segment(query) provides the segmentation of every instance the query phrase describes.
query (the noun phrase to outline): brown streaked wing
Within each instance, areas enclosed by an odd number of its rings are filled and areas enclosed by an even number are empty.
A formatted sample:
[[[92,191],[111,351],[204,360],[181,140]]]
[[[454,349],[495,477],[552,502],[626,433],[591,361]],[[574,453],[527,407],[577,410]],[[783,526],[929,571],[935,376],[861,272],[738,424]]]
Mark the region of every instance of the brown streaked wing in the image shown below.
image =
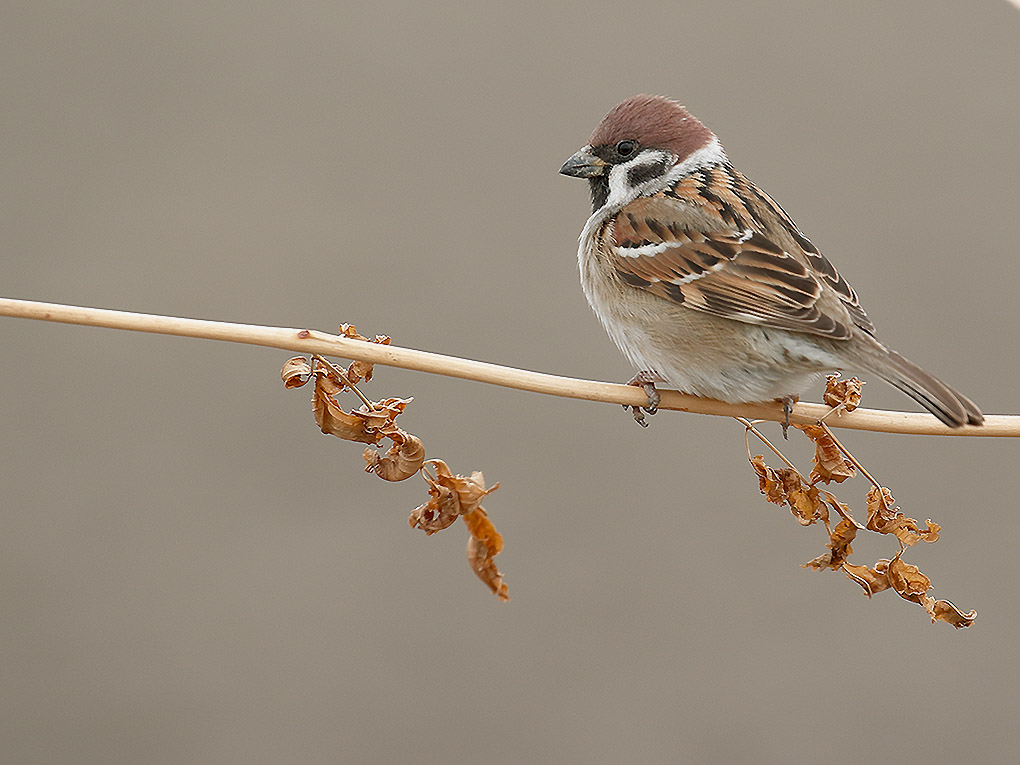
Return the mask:
[[[684,223],[684,203],[660,196],[637,199],[621,211],[614,221],[610,259],[621,279],[630,285],[694,309],[731,319],[839,339],[849,339],[850,331],[845,322],[822,311],[818,305],[822,287],[815,271],[787,253],[759,231],[752,228],[735,229],[723,227],[708,232]]]
[[[730,183],[739,189],[741,198],[752,196],[772,212],[778,222],[792,237],[804,253],[811,269],[831,287],[843,303],[855,325],[870,334],[874,334],[875,327],[860,304],[857,294],[832,264],[798,228],[795,223],[780,205],[743,175],[731,170]]]

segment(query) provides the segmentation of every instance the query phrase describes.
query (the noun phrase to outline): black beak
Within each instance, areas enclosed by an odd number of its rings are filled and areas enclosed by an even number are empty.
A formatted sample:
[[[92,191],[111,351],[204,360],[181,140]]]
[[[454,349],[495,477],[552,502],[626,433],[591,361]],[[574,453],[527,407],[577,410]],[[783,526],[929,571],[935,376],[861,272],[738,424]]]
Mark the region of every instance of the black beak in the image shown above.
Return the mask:
[[[564,175],[581,178],[591,178],[604,175],[610,165],[594,155],[590,147],[586,146],[574,154],[564,163],[559,172]]]

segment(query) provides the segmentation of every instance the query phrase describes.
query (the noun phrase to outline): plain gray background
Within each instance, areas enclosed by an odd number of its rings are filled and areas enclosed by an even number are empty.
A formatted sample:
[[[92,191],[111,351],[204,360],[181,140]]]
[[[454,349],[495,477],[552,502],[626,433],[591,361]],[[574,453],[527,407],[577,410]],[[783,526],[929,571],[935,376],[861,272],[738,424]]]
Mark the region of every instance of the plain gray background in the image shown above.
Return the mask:
[[[726,419],[662,413],[643,432],[619,409],[380,368],[369,395],[416,397],[401,422],[460,473],[480,469],[504,487],[485,503],[507,543],[500,561],[514,601],[502,606],[468,571],[461,527],[430,538],[408,528],[407,513],[425,497],[420,480],[390,485],[362,472],[361,447],[318,434],[303,391],[285,392],[277,375],[287,353],[235,345],[0,319],[2,530],[0,537],[0,741],[8,763],[900,762],[1013,762],[1019,746],[1016,442],[849,433],[845,440],[913,516],[942,523],[943,539],[909,554],[934,581],[936,595],[981,612],[975,628],[957,632],[888,592],[870,601],[840,574],[801,570],[826,540],[759,496],[738,425]],[[611,105],[639,91],[678,97],[719,134],[736,165],[778,199],[855,286],[884,339],[996,413],[1017,412],[1020,11],[1001,1],[502,3],[60,3],[7,1],[0,12],[0,143],[3,294],[13,297],[332,331],[342,320],[404,345],[569,375],[623,381],[632,373],[591,315],[577,282],[575,240],[589,212],[586,184],[556,174]],[[869,405],[913,409],[910,401],[876,381],[865,389]],[[855,560],[870,563],[895,551],[889,539],[861,542]],[[857,481],[839,493],[859,506],[867,486]],[[804,462],[810,452],[798,439],[788,449]]]

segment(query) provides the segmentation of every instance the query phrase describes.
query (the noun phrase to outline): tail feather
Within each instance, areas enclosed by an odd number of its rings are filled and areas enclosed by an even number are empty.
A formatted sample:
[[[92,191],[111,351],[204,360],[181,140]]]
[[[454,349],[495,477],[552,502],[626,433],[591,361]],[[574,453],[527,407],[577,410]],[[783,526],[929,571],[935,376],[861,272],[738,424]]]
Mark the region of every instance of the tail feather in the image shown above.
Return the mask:
[[[960,427],[966,424],[979,425],[983,423],[984,418],[980,410],[972,401],[894,351],[889,350],[884,358],[885,364],[879,364],[873,370],[891,384],[917,401],[950,428]]]

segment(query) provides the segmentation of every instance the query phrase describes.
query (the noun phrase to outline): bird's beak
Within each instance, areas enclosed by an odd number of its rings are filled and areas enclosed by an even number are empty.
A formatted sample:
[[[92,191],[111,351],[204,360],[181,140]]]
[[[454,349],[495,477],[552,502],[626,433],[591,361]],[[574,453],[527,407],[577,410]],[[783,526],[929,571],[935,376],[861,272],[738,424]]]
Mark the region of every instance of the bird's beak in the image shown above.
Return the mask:
[[[603,175],[607,172],[609,164],[593,154],[590,146],[586,146],[569,158],[560,169],[560,174],[581,178],[591,178]]]

